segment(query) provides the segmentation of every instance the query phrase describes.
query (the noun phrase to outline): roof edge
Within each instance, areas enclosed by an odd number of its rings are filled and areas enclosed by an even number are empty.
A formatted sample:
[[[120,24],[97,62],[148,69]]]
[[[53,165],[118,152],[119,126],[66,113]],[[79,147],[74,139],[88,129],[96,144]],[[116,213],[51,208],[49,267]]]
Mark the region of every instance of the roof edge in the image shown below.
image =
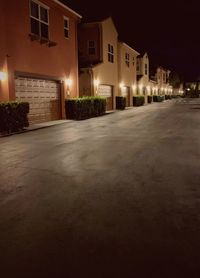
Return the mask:
[[[58,0],[53,0],[53,2],[54,2],[61,6],[70,12],[75,15],[79,18],[80,18],[81,20],[82,16],[73,10],[63,3]]]

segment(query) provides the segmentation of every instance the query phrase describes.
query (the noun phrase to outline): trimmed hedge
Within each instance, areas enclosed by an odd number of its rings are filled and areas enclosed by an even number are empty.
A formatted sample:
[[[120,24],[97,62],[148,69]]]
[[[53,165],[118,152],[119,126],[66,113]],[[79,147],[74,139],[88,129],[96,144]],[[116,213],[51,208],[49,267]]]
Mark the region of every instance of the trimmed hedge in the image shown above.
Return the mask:
[[[148,96],[148,102],[149,104],[152,103],[153,97],[152,96]]]
[[[27,102],[23,102],[12,101],[8,102],[0,102],[0,133],[3,134],[8,134],[20,131],[24,128],[29,126],[28,117],[27,118],[29,111],[29,103]]]
[[[140,106],[144,105],[145,101],[145,100],[144,96],[134,96],[133,99],[133,106]]]
[[[165,95],[165,100],[168,100],[172,99],[171,95]]]
[[[153,101],[156,102],[163,102],[164,100],[164,96],[160,96],[154,95],[153,97]]]
[[[116,96],[116,109],[120,110],[124,110],[126,107],[126,97],[120,96]]]
[[[88,119],[94,117],[100,116],[105,114],[106,110],[106,98],[98,97],[81,97],[83,98],[79,98],[69,99],[65,100],[65,102],[66,118],[76,120],[81,120]]]

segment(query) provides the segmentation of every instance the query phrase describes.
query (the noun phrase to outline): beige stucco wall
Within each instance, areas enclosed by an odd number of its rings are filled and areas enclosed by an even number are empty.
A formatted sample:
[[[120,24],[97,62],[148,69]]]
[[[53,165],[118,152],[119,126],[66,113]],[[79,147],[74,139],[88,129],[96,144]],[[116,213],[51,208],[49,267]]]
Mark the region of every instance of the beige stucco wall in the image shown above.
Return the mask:
[[[113,22],[111,18],[107,19],[101,23],[102,25],[102,47],[103,59],[103,63],[99,64],[93,68],[93,76],[94,80],[98,80],[99,85],[100,84],[107,85],[112,85],[113,87],[114,101],[114,109],[115,107],[115,97],[118,93],[118,63],[117,59],[118,47],[118,35],[115,27]],[[108,44],[109,44],[113,45],[114,49],[114,63],[112,63],[108,62]],[[94,88],[94,92],[97,92],[96,88]]]
[[[136,78],[136,65],[137,57],[138,53],[132,49],[127,45],[119,41],[118,46],[118,84],[119,82],[118,89],[118,95],[122,95],[122,92],[123,86],[130,87],[130,105],[132,105],[132,96],[137,93],[136,92],[137,79]],[[126,53],[128,53],[130,58],[129,59],[129,68],[126,64],[125,61],[125,57]],[[133,57],[134,59],[134,64],[133,61]]]

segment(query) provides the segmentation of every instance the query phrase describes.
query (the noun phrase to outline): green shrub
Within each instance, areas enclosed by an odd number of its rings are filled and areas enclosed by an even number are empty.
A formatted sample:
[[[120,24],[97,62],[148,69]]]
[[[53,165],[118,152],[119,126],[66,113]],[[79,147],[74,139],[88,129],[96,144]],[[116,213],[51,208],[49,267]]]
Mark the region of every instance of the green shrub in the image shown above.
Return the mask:
[[[156,102],[160,102],[164,101],[164,96],[162,96],[154,95],[153,97],[153,101]]]
[[[148,103],[152,103],[153,97],[152,96],[148,96]]]
[[[28,119],[29,107],[29,103],[25,102],[9,101],[11,102],[0,102],[0,133],[3,134],[8,134],[20,131],[24,128],[29,126]]]
[[[134,96],[133,99],[133,106],[140,106],[144,105],[145,101],[145,100],[144,96]]]
[[[126,106],[126,97],[120,96],[116,96],[116,109],[120,110],[124,110]]]
[[[106,111],[106,98],[98,97],[83,97],[81,98],[67,99],[65,102],[66,118],[76,120],[82,120],[86,119],[103,115]]]

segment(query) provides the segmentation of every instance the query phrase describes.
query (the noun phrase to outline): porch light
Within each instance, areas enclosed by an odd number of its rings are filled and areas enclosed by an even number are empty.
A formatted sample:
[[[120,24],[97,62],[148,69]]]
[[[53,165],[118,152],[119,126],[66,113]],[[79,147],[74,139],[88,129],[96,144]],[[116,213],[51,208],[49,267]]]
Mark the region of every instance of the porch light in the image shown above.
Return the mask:
[[[0,80],[3,81],[7,78],[7,73],[6,73],[2,71],[0,71]]]

